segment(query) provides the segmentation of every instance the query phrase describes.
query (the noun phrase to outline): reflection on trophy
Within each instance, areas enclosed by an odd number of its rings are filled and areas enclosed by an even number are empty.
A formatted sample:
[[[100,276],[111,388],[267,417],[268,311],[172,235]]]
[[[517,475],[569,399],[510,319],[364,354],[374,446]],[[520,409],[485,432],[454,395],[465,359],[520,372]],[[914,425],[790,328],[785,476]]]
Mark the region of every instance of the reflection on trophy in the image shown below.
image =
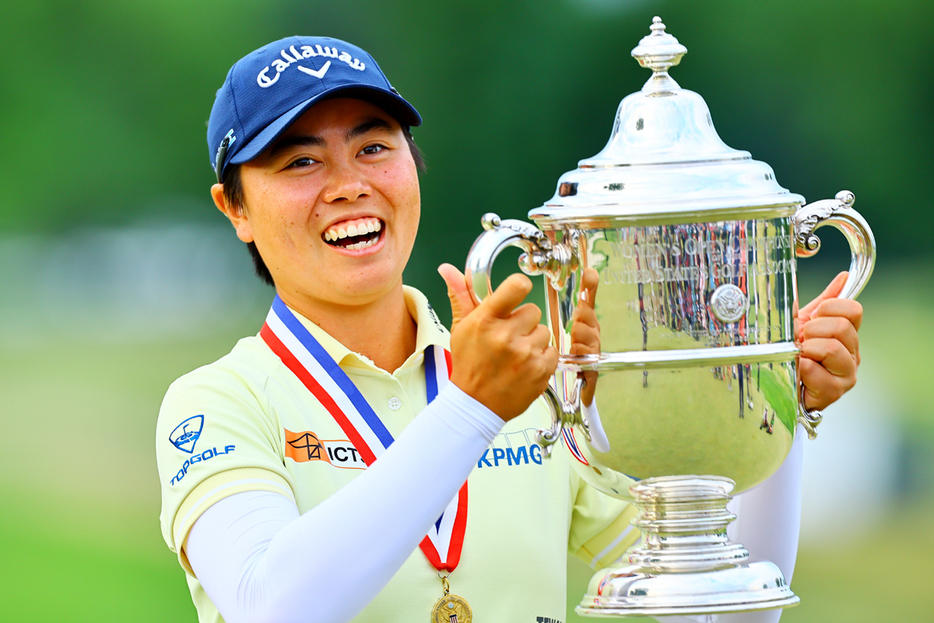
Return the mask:
[[[734,518],[725,507],[731,495],[758,484],[775,472],[789,453],[799,422],[811,437],[821,416],[801,404],[794,325],[797,312],[796,261],[819,250],[815,229],[830,224],[843,232],[852,250],[849,277],[840,296],[854,299],[869,279],[874,263],[874,241],[868,225],[852,207],[854,195],[846,191],[812,205],[778,185],[770,166],[724,144],[715,131],[706,103],[697,93],[682,89],[667,73],[687,51],[657,18],[631,55],[654,73],[642,89],[621,101],[607,147],[560,178],[555,197],[529,215],[536,225],[485,215],[483,232],[469,253],[466,275],[478,299],[490,293],[490,269],[499,251],[510,245],[524,249],[519,265],[525,273],[546,275],[547,318],[561,359],[551,400],[557,416],[552,430],[541,432],[543,445],[571,448],[571,462],[586,481],[609,495],[634,500],[642,512],[635,522],[644,538],[629,554],[629,564],[597,572],[578,610],[581,614],[650,616],[783,608],[798,602],[777,567],[768,561],[749,562],[746,548],[727,539],[726,527]],[[602,354],[590,356],[569,355],[571,316],[579,294],[580,269],[596,268],[601,280],[596,309],[602,330]],[[586,422],[578,405],[579,371],[599,371],[596,397],[601,423]]]

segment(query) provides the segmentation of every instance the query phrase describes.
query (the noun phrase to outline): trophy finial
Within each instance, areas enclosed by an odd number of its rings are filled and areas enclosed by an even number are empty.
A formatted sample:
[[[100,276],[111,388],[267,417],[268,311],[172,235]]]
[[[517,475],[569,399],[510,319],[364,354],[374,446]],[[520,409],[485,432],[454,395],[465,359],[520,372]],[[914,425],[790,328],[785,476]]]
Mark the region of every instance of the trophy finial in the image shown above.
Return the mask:
[[[679,63],[683,55],[687,53],[687,48],[679,43],[677,39],[666,32],[666,27],[659,16],[655,16],[650,28],[651,34],[642,38],[638,46],[632,50],[631,54],[639,62],[641,66],[652,69],[655,74],[666,74],[669,68]]]

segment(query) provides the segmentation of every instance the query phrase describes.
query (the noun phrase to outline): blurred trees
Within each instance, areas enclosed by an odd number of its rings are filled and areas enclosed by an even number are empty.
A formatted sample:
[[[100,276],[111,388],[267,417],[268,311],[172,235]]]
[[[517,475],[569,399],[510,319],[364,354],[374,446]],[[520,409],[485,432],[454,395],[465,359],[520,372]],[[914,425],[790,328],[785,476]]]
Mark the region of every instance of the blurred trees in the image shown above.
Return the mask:
[[[456,0],[441,2],[366,0],[342,3],[301,0],[261,3],[242,0],[144,3],[115,0],[37,0],[5,6],[0,24],[0,151],[0,233],[62,231],[89,224],[124,224],[163,219],[220,219],[206,193],[212,178],[204,135],[213,96],[230,65],[245,53],[273,39],[292,34],[327,34],[353,41],[372,52],[398,89],[419,108],[426,122],[415,133],[430,166],[423,178],[423,227],[410,277],[418,281],[441,260],[461,264],[485,210],[519,218],[552,196],[558,176],[604,146],[619,99],[640,88],[649,74],[628,56],[657,13],[689,51],[672,77],[707,100],[718,132],[728,144],[772,165],[781,185],[812,200],[833,196],[842,187],[856,192],[858,208],[872,224],[885,257],[926,255],[934,224],[923,216],[930,203],[923,180],[934,165],[933,3],[917,0],[783,1],[771,3],[609,0]]]

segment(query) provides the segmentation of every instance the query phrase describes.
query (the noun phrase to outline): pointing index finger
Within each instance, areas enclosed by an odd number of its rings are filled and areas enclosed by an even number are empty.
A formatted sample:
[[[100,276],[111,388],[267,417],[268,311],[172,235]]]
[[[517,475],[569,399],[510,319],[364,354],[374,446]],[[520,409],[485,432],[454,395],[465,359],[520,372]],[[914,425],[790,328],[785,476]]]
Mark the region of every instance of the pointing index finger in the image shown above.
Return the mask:
[[[501,283],[492,294],[481,303],[481,307],[485,307],[491,315],[501,318],[508,318],[516,308],[532,290],[532,281],[524,275],[518,273],[514,273]]]

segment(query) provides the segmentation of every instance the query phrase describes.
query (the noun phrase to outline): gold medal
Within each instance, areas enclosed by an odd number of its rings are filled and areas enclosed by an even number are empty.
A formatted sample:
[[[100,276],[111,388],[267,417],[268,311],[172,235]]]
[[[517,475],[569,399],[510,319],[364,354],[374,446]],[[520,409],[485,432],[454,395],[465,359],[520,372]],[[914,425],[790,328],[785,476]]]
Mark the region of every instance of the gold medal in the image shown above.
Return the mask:
[[[469,604],[462,597],[452,594],[446,594],[437,601],[432,610],[431,615],[431,623],[471,623],[472,619],[472,614]]]
[[[460,596],[451,594],[447,575],[442,575],[439,571],[439,577],[441,578],[444,595],[436,603],[432,609],[430,623],[471,623],[472,619],[472,613],[469,604]]]

